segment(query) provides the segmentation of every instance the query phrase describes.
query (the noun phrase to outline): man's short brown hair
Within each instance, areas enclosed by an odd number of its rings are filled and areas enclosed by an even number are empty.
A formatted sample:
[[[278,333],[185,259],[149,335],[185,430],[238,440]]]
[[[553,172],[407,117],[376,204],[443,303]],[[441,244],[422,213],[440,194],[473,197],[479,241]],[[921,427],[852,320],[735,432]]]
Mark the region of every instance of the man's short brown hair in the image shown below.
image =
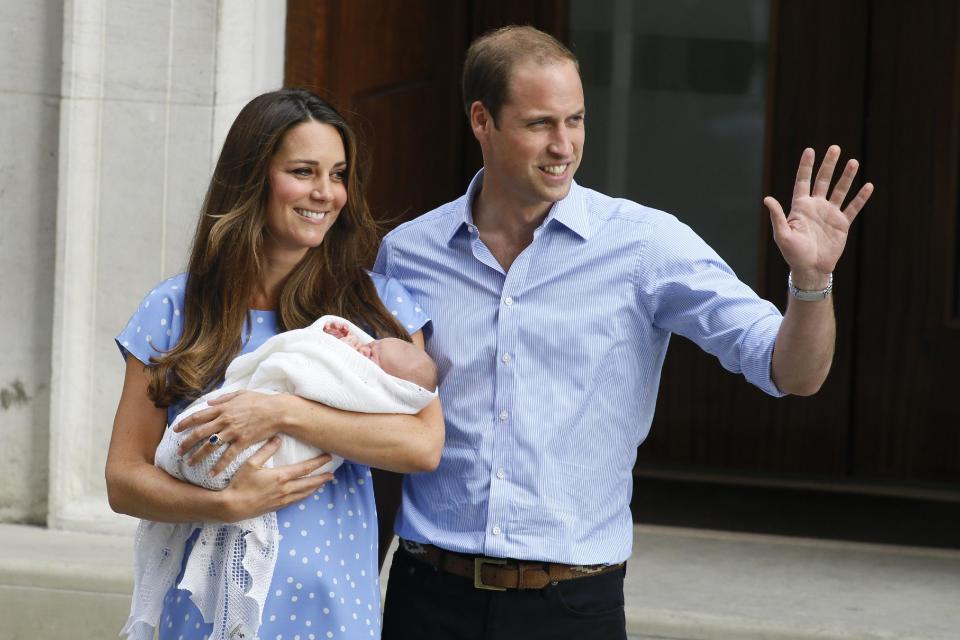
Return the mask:
[[[471,44],[466,54],[462,79],[462,85],[464,108],[469,119],[472,102],[480,101],[491,115],[496,126],[501,107],[508,101],[508,83],[513,66],[521,61],[531,60],[541,65],[549,63],[571,61],[579,71],[578,61],[572,52],[554,37],[531,26],[510,25],[484,34]]]

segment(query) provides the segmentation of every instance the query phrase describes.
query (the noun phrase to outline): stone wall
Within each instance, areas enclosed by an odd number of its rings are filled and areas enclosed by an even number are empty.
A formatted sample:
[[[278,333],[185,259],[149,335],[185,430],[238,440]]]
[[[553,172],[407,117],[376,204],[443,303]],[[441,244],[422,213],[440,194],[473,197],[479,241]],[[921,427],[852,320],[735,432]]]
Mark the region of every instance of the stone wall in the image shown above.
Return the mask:
[[[282,85],[285,6],[284,0],[80,0],[23,2],[0,0],[0,55],[0,150],[0,301],[0,327],[4,356],[0,360],[0,474],[0,521],[37,523],[79,531],[130,531],[133,521],[111,513],[105,498],[103,467],[124,368],[113,340],[143,296],[158,280],[182,270],[200,202],[225,133],[237,111],[253,96]]]
[[[58,172],[59,105],[63,8],[61,0],[0,0],[0,171],[0,359],[0,474],[0,521],[43,523],[46,517],[48,471],[51,340],[54,300],[53,291]]]

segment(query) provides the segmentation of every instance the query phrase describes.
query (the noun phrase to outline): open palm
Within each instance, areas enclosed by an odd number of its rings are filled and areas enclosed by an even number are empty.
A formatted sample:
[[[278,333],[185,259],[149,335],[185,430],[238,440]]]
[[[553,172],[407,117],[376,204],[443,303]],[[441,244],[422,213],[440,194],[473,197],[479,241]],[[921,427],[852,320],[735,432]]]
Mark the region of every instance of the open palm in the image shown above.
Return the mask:
[[[793,274],[828,274],[833,271],[844,249],[850,226],[873,192],[873,185],[866,182],[846,207],[842,206],[858,170],[858,161],[850,159],[832,191],[830,185],[841,149],[834,145],[828,148],[815,180],[811,186],[815,155],[814,149],[804,149],[798,168],[789,215],[785,215],[781,206],[775,198],[769,196],[763,200],[769,211],[775,241]]]

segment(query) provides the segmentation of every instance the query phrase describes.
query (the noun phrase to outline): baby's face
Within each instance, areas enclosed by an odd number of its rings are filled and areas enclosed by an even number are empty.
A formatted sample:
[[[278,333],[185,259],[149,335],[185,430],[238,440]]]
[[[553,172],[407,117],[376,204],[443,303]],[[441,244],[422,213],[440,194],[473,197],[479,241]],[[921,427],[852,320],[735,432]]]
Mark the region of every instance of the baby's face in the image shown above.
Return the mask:
[[[408,380],[410,376],[410,365],[417,357],[421,357],[422,352],[412,344],[397,338],[385,338],[383,339],[375,340],[358,348],[359,352],[370,359],[388,374]]]
[[[372,361],[388,374],[408,381],[433,391],[436,387],[436,373],[432,361],[425,352],[413,344],[397,338],[385,338],[380,340],[376,340],[357,348],[359,352]]]
[[[371,342],[357,347],[357,351],[369,359],[382,368],[381,358],[382,348],[382,340],[375,340]]]
[[[375,340],[358,348],[359,352],[392,375],[397,375],[396,372],[403,369],[404,360],[414,357],[418,350],[411,344],[396,338],[386,338]]]

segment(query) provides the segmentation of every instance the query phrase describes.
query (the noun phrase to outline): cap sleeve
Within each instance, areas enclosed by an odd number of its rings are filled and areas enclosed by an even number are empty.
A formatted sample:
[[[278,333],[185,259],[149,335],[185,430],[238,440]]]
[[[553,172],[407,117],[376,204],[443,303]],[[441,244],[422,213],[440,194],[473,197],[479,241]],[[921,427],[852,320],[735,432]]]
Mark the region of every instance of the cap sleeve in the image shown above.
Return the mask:
[[[381,300],[386,308],[411,335],[425,328],[431,320],[410,293],[398,280],[375,273],[370,273]]]
[[[117,345],[125,359],[128,354],[132,355],[145,365],[151,365],[150,359],[170,350],[179,339],[182,328],[182,312],[186,275],[180,274],[161,283],[145,296],[125,327],[115,339]]]

